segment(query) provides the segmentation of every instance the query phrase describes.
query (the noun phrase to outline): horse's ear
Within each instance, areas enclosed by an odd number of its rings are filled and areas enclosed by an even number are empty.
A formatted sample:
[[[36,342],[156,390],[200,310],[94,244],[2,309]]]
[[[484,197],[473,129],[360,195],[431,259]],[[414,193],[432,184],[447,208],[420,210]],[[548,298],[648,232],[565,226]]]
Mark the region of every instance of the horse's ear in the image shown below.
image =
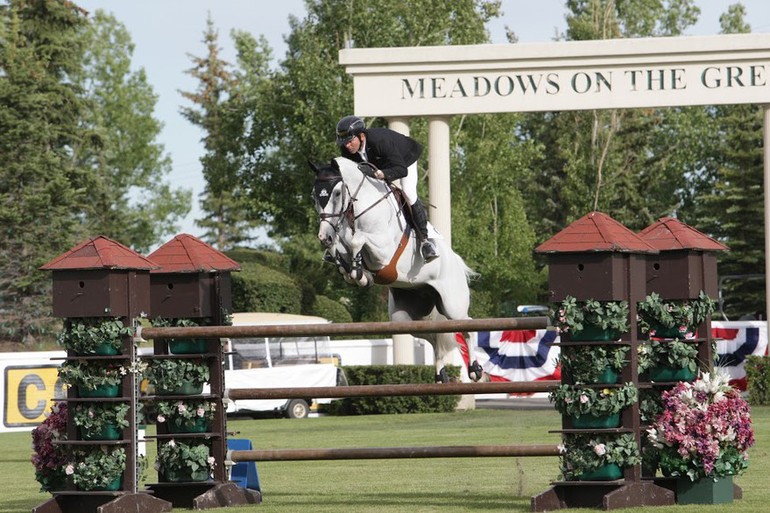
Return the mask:
[[[315,173],[317,176],[320,172],[320,168],[314,163],[308,159],[308,164],[310,167]]]

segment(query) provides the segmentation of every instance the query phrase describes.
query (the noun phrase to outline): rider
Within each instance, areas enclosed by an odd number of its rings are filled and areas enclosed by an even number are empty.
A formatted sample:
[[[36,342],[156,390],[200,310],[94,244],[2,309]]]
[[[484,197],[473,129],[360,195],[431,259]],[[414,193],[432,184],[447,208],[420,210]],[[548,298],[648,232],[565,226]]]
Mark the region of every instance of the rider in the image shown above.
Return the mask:
[[[412,217],[415,227],[415,231],[421,243],[420,250],[424,261],[429,262],[439,257],[433,240],[428,238],[427,221],[427,213],[424,206],[417,196],[417,161],[422,151],[421,145],[413,139],[388,128],[366,128],[365,123],[360,117],[350,115],[342,118],[336,125],[336,140],[341,149],[341,155],[359,163],[358,168],[369,176],[390,182],[401,179],[401,191],[411,206]]]

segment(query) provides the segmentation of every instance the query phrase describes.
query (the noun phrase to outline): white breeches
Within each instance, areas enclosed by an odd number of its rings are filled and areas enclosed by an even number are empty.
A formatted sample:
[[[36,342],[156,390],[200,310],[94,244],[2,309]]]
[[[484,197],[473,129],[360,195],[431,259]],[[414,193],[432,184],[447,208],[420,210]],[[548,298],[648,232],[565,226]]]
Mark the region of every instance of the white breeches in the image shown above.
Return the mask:
[[[397,181],[405,197],[410,205],[413,205],[418,199],[417,189],[418,175],[417,164],[416,162],[409,166],[408,167],[408,172],[406,176]]]

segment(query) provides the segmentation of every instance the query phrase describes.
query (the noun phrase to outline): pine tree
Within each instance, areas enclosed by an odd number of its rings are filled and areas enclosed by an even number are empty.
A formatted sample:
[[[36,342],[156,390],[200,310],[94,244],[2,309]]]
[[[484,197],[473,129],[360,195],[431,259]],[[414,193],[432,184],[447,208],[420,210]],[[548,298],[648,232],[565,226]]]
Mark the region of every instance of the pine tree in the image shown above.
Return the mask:
[[[80,206],[87,201],[88,176],[71,159],[72,148],[82,143],[82,131],[78,124],[84,105],[79,88],[70,78],[80,65],[83,51],[80,34],[86,23],[85,13],[69,1],[11,0],[0,11],[3,43],[0,47],[0,189],[0,225],[3,229],[0,245],[0,322],[4,337],[14,340],[31,342],[35,336],[45,331],[50,310],[50,275],[36,269],[51,258],[70,248],[83,234],[80,224]]]
[[[209,16],[203,40],[207,50],[206,57],[191,56],[194,66],[186,72],[199,81],[199,88],[194,92],[182,92],[183,96],[193,103],[195,107],[182,107],[181,112],[189,121],[204,130],[203,143],[205,152],[201,159],[205,184],[201,205],[205,217],[196,223],[206,230],[203,237],[221,249],[228,249],[249,239],[248,224],[245,217],[246,208],[237,179],[244,157],[239,145],[244,128],[241,108],[237,107],[238,97],[234,96],[236,84],[229,63],[221,59],[217,33],[212,20]]]

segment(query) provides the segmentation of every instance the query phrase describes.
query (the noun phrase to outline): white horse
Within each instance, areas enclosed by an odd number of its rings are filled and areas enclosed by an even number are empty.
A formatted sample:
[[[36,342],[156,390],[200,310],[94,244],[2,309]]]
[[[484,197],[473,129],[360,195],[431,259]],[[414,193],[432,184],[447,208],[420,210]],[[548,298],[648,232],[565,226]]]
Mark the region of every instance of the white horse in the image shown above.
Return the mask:
[[[318,238],[330,254],[348,283],[366,286],[376,283],[389,286],[389,316],[392,321],[451,319],[467,319],[470,302],[469,278],[475,274],[429,224],[429,230],[435,241],[440,258],[427,263],[422,258],[416,238],[405,217],[405,213],[393,187],[383,181],[368,177],[359,170],[356,163],[343,157],[338,157],[326,165],[310,164],[316,174],[314,197],[320,220]],[[423,336],[433,345],[438,380],[447,381],[445,366],[451,362],[452,353],[459,347],[453,333],[437,333]],[[478,362],[473,361],[468,368],[462,367],[461,377],[463,381],[478,381],[483,372]],[[473,356],[473,348],[469,348],[470,360]]]

